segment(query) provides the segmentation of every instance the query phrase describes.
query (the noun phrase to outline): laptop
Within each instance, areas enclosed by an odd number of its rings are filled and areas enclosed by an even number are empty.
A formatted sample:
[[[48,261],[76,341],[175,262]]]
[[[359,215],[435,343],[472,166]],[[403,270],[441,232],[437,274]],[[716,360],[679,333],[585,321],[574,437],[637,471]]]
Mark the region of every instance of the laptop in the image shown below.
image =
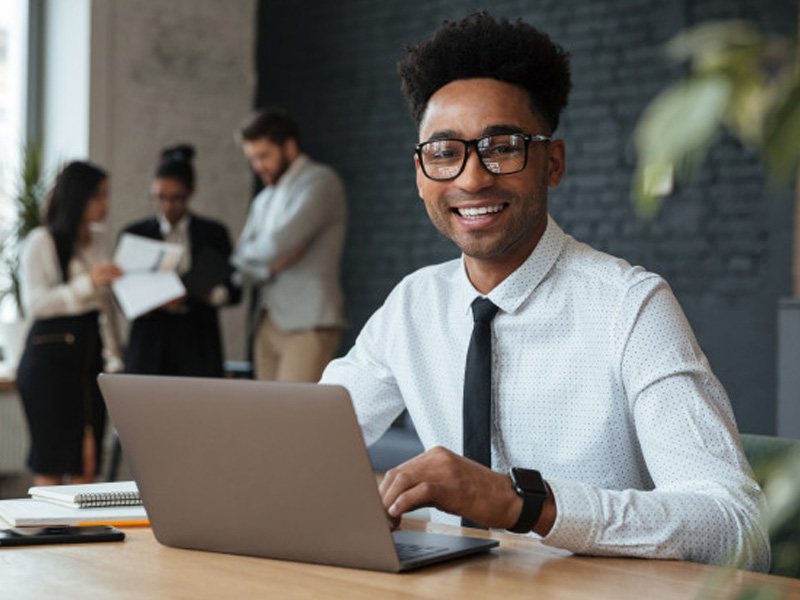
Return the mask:
[[[167,546],[392,572],[404,571],[486,550],[499,544],[497,540],[407,531],[391,531],[348,392],[342,386],[221,379],[101,374],[97,379],[137,484],[156,539]]]

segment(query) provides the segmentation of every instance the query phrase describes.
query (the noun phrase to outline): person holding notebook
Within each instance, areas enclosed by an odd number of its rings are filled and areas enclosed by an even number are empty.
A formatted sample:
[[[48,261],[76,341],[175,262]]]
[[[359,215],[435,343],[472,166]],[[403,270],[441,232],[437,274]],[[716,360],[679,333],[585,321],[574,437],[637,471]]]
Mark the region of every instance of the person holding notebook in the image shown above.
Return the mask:
[[[131,373],[219,377],[223,376],[223,352],[218,313],[220,307],[238,302],[241,292],[231,281],[232,270],[227,265],[232,249],[229,233],[223,224],[198,215],[188,207],[195,190],[194,148],[186,143],[163,148],[156,165],[150,191],[157,210],[153,216],[126,226],[124,232],[181,245],[184,250],[177,270],[187,290],[187,296],[133,320],[126,355],[127,371]]]
[[[34,229],[25,240],[21,256],[20,275],[22,298],[26,314],[32,321],[17,373],[17,386],[24,408],[31,440],[28,462],[36,486],[66,483],[88,483],[94,481],[101,464],[107,411],[96,383],[96,375],[103,370],[113,372],[122,368],[117,331],[109,284],[122,275],[121,269],[111,261],[103,225],[109,209],[109,180],[107,172],[97,165],[84,161],[72,161],[62,169],[48,198],[42,227]]]
[[[420,269],[400,282],[362,330],[349,354],[330,363],[320,382],[345,386],[351,394],[367,445],[377,440],[403,410],[407,408],[427,451],[387,473],[380,486],[384,506],[393,520],[418,507],[432,506],[437,520],[541,535],[543,543],[583,554],[629,556],[730,564],[744,569],[767,570],[770,561],[767,535],[760,517],[763,497],[743,454],[731,406],[723,387],[712,372],[673,293],[662,277],[593,249],[565,234],[548,214],[548,189],[558,186],[566,170],[566,144],[554,135],[571,86],[568,54],[541,31],[521,21],[513,23],[479,12],[459,22],[445,22],[432,38],[411,47],[397,69],[419,135],[415,158],[417,188],[433,224],[462,250],[462,259]]]

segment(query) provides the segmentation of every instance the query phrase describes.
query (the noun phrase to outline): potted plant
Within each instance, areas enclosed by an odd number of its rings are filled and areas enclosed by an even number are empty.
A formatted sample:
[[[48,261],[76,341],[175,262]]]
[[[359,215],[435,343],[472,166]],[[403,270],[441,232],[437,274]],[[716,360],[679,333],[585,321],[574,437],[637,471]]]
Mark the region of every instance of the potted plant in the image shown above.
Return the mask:
[[[0,235],[0,260],[2,264],[3,280],[0,289],[0,301],[11,304],[12,319],[0,322],[5,362],[8,368],[15,369],[19,358],[26,330],[26,317],[21,297],[19,271],[20,249],[23,241],[30,231],[41,224],[41,212],[43,200],[47,190],[43,169],[43,159],[40,147],[34,144],[26,144],[22,150],[22,159],[18,181],[12,195],[16,210],[16,219],[11,223],[5,225]]]

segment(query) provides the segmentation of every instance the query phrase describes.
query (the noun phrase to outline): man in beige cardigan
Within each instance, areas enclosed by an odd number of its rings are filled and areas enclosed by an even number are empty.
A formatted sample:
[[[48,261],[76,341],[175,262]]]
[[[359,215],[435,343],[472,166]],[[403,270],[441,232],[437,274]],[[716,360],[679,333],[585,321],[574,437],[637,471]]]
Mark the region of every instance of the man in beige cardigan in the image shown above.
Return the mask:
[[[255,376],[259,379],[286,381],[317,381],[338,347],[345,320],[340,278],[340,265],[346,233],[347,209],[343,184],[333,169],[312,160],[300,150],[298,126],[291,116],[279,109],[262,109],[249,116],[239,129],[239,136],[245,155],[265,186],[252,202],[248,218],[231,260],[243,284],[254,286],[261,296],[255,321],[253,356]]]

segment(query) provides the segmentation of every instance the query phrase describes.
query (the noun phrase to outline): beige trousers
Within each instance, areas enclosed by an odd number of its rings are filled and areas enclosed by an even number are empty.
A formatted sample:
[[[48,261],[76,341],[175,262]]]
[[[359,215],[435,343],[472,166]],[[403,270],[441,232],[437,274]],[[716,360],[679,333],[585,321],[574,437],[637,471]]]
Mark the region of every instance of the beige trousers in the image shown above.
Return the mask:
[[[306,382],[318,382],[324,369],[334,356],[341,340],[341,330],[332,328],[323,328],[289,332],[283,332],[277,329],[267,315],[262,315],[258,325],[254,345],[254,375],[259,380]]]

